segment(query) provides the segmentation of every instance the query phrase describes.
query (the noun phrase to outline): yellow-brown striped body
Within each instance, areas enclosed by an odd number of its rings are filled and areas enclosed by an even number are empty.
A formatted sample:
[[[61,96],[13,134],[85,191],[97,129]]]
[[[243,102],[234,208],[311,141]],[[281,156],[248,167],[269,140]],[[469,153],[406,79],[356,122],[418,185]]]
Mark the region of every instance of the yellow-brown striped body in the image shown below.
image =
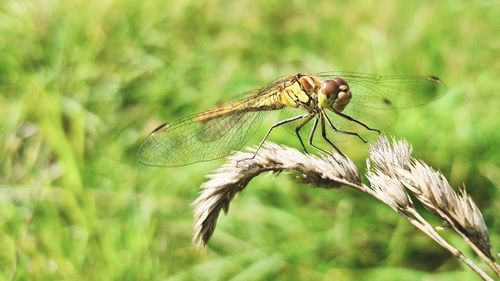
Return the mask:
[[[310,103],[311,99],[311,95],[317,87],[311,88],[307,82],[320,80],[316,78],[313,79],[304,77],[310,77],[309,75],[299,78],[295,75],[289,77],[274,87],[257,93],[255,96],[239,102],[220,106],[200,114],[197,118],[198,121],[205,122],[218,118],[224,117],[228,115],[251,111],[274,110],[280,109],[286,106],[296,108]],[[305,83],[306,88],[302,87]]]

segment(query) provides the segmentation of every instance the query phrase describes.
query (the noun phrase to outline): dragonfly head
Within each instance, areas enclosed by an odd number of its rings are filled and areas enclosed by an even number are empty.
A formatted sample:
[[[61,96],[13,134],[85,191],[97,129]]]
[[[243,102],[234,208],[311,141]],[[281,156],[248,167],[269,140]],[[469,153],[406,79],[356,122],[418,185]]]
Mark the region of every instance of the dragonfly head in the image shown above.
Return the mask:
[[[334,79],[324,80],[321,84],[318,95],[318,105],[323,108],[328,108],[338,112],[342,112],[350,101],[352,96],[348,83],[344,79],[337,77]]]

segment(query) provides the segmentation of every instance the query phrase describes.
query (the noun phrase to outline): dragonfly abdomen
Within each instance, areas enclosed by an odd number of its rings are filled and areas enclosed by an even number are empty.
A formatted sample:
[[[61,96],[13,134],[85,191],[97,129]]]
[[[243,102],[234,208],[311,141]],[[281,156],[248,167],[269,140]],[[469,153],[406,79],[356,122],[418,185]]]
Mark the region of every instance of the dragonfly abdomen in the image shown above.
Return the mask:
[[[271,110],[276,110],[285,107],[278,92],[275,92],[256,96],[252,98],[235,103],[231,104],[223,105],[208,111],[202,113],[197,116],[197,121],[202,122],[207,122],[214,119],[219,118],[225,117],[231,115],[240,114],[246,112],[264,111]]]

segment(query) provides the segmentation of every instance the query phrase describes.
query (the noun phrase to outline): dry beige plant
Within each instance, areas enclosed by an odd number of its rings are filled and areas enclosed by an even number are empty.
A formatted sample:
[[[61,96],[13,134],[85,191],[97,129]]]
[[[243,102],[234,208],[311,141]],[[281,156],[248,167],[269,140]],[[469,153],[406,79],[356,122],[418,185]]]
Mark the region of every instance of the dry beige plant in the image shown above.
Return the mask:
[[[490,248],[488,232],[481,213],[479,209],[463,187],[457,194],[442,174],[429,166],[421,160],[412,158],[410,145],[404,141],[389,141],[385,136],[381,136],[376,144],[371,146],[366,175],[371,185],[363,184],[358,170],[351,160],[338,154],[324,155],[320,157],[302,153],[295,149],[267,142],[255,155],[255,147],[245,152],[237,152],[228,158],[226,163],[213,174],[208,176],[209,180],[202,184],[202,192],[193,204],[195,217],[194,236],[193,242],[199,247],[204,248],[215,230],[217,220],[221,210],[227,213],[231,201],[238,192],[242,191],[253,178],[264,172],[278,173],[284,171],[296,174],[299,182],[322,188],[337,188],[346,186],[369,194],[386,204],[428,236],[467,265],[485,280],[494,280],[469,258],[441,237],[434,227],[419,214],[409,194],[413,195],[426,208],[440,218],[445,226],[456,232],[476,253],[481,260],[493,271],[496,276],[500,276],[500,267],[495,261]]]

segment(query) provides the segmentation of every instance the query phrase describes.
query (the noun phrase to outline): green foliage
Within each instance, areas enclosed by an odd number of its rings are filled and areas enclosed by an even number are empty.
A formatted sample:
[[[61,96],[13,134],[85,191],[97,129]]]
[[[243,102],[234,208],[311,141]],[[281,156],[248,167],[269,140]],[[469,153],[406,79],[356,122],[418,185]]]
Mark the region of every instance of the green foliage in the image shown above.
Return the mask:
[[[367,196],[349,190],[327,191],[299,185],[285,175],[259,177],[235,200],[229,216],[221,218],[215,236],[204,254],[190,246],[192,223],[190,203],[196,197],[197,187],[221,161],[169,169],[140,166],[134,157],[139,144],[158,124],[209,108],[220,100],[259,86],[279,76],[308,71],[346,70],[382,74],[435,74],[447,83],[447,94],[427,106],[401,112],[391,134],[408,139],[417,155],[443,171],[455,187],[464,183],[483,212],[496,253],[500,242],[499,199],[500,176],[500,123],[498,119],[500,61],[498,57],[500,8],[495,1],[264,1],[57,1],[2,0],[0,7],[0,225],[0,280],[15,280],[271,280],[470,280],[475,275],[388,209]],[[366,144],[347,149],[362,167]],[[298,146],[286,133],[275,133],[271,140]]]

